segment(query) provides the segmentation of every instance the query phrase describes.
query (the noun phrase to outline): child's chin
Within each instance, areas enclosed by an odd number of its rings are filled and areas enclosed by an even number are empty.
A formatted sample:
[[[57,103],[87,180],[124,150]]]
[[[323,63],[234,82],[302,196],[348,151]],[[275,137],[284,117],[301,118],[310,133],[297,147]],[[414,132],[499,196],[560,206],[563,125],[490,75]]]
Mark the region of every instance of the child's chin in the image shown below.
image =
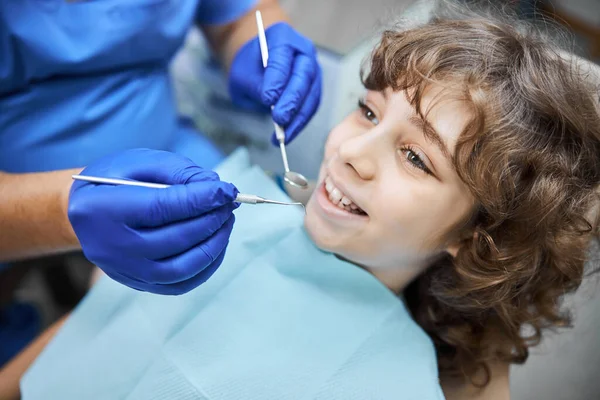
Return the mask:
[[[331,235],[327,235],[324,233],[325,229],[319,226],[318,221],[312,218],[308,213],[304,220],[304,227],[309,237],[315,245],[317,247],[322,251],[336,253],[340,246],[339,239]]]
[[[307,206],[306,214],[304,217],[304,227],[307,234],[317,247],[321,248],[320,243],[318,231],[318,227],[315,226],[316,222],[309,211],[309,207]]]

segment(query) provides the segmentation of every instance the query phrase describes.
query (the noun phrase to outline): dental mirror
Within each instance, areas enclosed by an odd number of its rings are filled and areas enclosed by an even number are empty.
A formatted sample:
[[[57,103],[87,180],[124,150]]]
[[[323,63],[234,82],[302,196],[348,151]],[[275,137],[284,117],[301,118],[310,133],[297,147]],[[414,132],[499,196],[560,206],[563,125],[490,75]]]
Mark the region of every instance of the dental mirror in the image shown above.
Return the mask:
[[[273,121],[276,137],[278,141],[285,170],[284,179],[286,182],[293,186],[304,189],[308,188],[308,180],[301,174],[296,172],[290,171],[287,156],[285,145],[285,134],[283,128]],[[256,13],[256,20],[258,31],[259,42],[263,65],[265,69],[267,66],[269,55],[261,12],[257,10]],[[272,105],[271,110],[274,109]]]
[[[284,177],[285,182],[295,187],[299,188],[304,189],[308,188],[308,182],[306,178],[301,174],[296,172],[290,171],[287,156],[285,145],[285,135],[282,128],[277,124],[274,123],[276,136],[279,142],[285,172]]]
[[[296,172],[291,171],[287,171],[284,176],[284,180],[288,183],[294,186],[304,189],[308,187],[308,183],[306,178],[302,175]]]

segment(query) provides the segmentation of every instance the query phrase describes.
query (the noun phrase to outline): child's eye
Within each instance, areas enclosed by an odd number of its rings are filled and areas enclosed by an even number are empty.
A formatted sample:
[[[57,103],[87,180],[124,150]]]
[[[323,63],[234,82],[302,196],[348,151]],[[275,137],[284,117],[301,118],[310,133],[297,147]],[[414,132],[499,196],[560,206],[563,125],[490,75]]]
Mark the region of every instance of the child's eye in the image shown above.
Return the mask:
[[[408,147],[403,147],[399,149],[399,150],[413,168],[417,168],[430,175],[432,174],[431,170],[427,166],[420,155],[414,150],[410,147],[406,146]]]
[[[375,114],[366,104],[362,99],[359,99],[358,104],[358,106],[361,110],[362,116],[370,122],[376,125],[380,122],[379,121]]]

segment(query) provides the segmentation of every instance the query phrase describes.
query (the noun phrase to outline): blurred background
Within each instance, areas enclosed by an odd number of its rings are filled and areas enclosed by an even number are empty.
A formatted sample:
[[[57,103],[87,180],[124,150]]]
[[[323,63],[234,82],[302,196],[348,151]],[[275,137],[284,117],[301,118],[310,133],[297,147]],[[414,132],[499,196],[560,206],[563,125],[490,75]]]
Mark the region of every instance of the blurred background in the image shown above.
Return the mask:
[[[326,0],[279,0],[292,18],[296,28],[316,43],[323,72],[323,97],[319,111],[303,133],[289,147],[289,160],[294,169],[310,178],[316,177],[321,158],[323,143],[330,129],[355,107],[363,90],[358,76],[361,63],[372,47],[382,29],[395,23],[414,24],[428,20],[434,4],[434,0]],[[596,367],[600,366],[600,291],[597,278],[590,277],[576,294],[566,299],[567,305],[573,310],[575,325],[573,329],[547,335],[540,346],[534,349],[526,365],[513,368],[511,372],[512,399],[587,400],[600,398],[600,379],[596,379]],[[273,128],[269,117],[241,111],[232,105],[227,94],[226,78],[217,65],[198,31],[192,28],[184,45],[172,64],[172,77],[179,109],[190,118],[227,153],[240,146],[247,146],[254,162],[268,171],[280,172],[282,168],[279,152],[267,142]],[[40,330],[74,307],[86,293],[91,267],[79,253],[23,262],[20,268],[11,268],[0,273],[0,318],[17,320],[11,326],[22,333],[22,346]],[[512,8],[526,18],[556,23],[572,33],[571,51],[596,67],[600,79],[600,0],[515,0],[497,2]],[[0,353],[0,365],[13,355]],[[594,248],[592,259],[600,260],[600,252]],[[0,340],[7,334],[0,331]]]

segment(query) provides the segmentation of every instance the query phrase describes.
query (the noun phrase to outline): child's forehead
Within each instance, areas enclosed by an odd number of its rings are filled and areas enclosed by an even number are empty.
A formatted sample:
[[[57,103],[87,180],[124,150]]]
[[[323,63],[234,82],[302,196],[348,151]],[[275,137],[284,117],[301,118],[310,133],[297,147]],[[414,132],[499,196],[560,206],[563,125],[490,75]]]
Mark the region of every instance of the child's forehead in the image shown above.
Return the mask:
[[[466,89],[460,85],[431,82],[418,87],[412,87],[405,90],[395,90],[390,87],[380,90],[367,90],[367,96],[378,98],[383,101],[388,102],[391,107],[400,103],[404,106],[408,102],[416,113],[422,116],[433,113],[445,111],[451,109],[467,116],[472,115],[472,106],[470,101],[466,95]]]

